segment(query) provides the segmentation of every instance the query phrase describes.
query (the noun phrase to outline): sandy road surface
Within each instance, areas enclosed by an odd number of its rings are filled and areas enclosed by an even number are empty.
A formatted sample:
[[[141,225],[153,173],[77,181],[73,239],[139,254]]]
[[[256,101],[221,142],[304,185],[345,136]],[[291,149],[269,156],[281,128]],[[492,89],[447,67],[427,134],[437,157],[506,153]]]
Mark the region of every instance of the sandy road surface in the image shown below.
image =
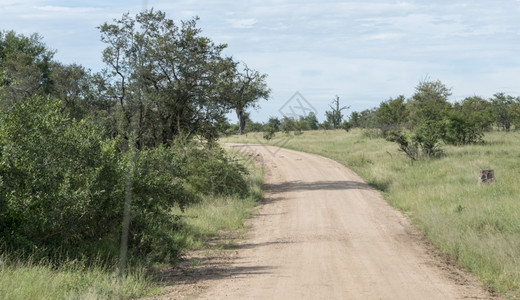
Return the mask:
[[[260,145],[232,145],[251,154],[262,161],[266,170],[266,201],[251,221],[252,227],[247,239],[239,244],[229,267],[220,270],[221,276],[213,277],[198,297],[205,299],[463,299],[485,299],[494,298],[479,283],[466,273],[449,264],[437,252],[410,224],[408,220],[386,203],[378,192],[367,185],[353,172],[334,161],[315,155]]]

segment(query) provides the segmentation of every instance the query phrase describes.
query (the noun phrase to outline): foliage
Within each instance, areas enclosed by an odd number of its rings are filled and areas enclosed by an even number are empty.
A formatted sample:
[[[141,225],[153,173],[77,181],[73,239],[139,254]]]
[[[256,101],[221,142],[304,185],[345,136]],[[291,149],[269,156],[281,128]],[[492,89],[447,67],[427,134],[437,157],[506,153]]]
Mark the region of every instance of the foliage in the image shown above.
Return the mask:
[[[468,97],[459,103],[455,103],[452,109],[447,112],[443,122],[444,131],[442,139],[448,144],[457,145],[464,145],[476,143],[483,141],[484,132],[489,129],[493,121],[493,115],[492,108],[489,102],[479,97]]]
[[[280,130],[281,122],[277,117],[270,117],[267,122],[266,127],[269,127],[276,132]]]
[[[292,117],[290,117],[284,116],[281,122],[280,129],[283,133],[288,134],[292,133],[293,131],[295,135],[299,135],[303,133],[302,130],[302,123],[296,120]]]
[[[55,52],[48,49],[42,41],[41,35],[35,34],[28,36],[17,34],[13,31],[2,31],[0,34],[0,70],[4,72],[4,77],[0,82],[0,108],[7,108],[11,103],[19,101],[26,97],[36,95],[42,95],[50,93],[52,86],[52,81],[50,77],[51,69],[51,62]]]
[[[247,171],[242,165],[235,161],[230,160],[223,149],[217,147],[207,148],[189,147],[189,153],[186,153],[187,160],[185,166],[186,180],[190,187],[196,191],[204,194],[219,195],[228,195],[237,194],[243,196],[247,193],[247,185],[244,178]]]
[[[520,102],[520,98],[515,98],[509,95],[502,93],[496,93],[491,100],[491,101],[495,116],[496,124],[500,127],[507,132],[509,132],[514,121],[514,116],[518,114],[517,106],[515,104]]]
[[[349,106],[345,106],[341,107],[340,105],[339,96],[336,95],[332,102],[329,106],[331,110],[325,112],[326,116],[326,122],[330,124],[334,129],[340,128],[341,125],[343,121],[343,115],[342,110],[347,110],[351,107]]]
[[[122,206],[117,200],[122,198],[122,190],[119,182],[122,172],[119,163],[120,156],[115,147],[115,140],[110,141],[101,139],[102,133],[96,128],[89,125],[84,121],[69,123],[68,118],[60,113],[61,103],[49,101],[40,97],[32,97],[11,106],[9,110],[0,114],[0,191],[2,230],[0,238],[10,248],[28,251],[41,250],[45,255],[60,249],[73,252],[92,243],[100,243],[112,233],[117,226]]]
[[[408,136],[401,132],[397,131],[390,131],[386,138],[389,141],[397,143],[400,151],[404,152],[407,156],[412,162],[418,159],[419,155],[419,146],[417,141],[411,140]]]
[[[179,27],[162,12],[150,10],[137,14],[134,18],[128,14],[111,24],[105,23],[99,27],[102,35],[102,41],[108,45],[103,52],[103,59],[113,76],[117,98],[120,105],[122,116],[120,126],[121,133],[128,135],[129,126],[136,128],[138,149],[144,146],[154,147],[160,144],[169,145],[175,137],[200,135],[209,140],[213,140],[218,136],[214,124],[223,121],[230,107],[226,103],[228,94],[222,92],[220,83],[225,80],[234,64],[232,60],[221,55],[226,45],[215,45],[210,39],[200,36],[201,29],[197,28],[196,19],[182,22]]]
[[[423,122],[415,131],[412,140],[417,143],[420,147],[422,154],[426,157],[432,158],[439,157],[444,153],[440,146],[440,141],[443,128],[441,124],[431,120]]]
[[[407,103],[410,114],[410,120],[413,127],[419,126],[425,122],[430,122],[432,121],[436,123],[441,121],[446,110],[450,108],[448,98],[451,94],[451,90],[448,88],[439,80],[435,81],[426,80],[419,83],[413,96]]]
[[[318,129],[319,123],[315,113],[311,111],[306,115],[301,117],[300,123],[301,122],[305,123],[301,125],[305,126],[305,130],[314,130]]]
[[[264,126],[264,133],[263,138],[267,140],[270,140],[275,136],[276,132],[275,128],[269,125],[265,125],[267,126]]]
[[[239,124],[240,134],[245,134],[245,117],[246,109],[250,107],[256,108],[259,99],[268,99],[271,92],[265,81],[268,75],[264,74],[261,74],[257,71],[250,69],[247,65],[243,64],[243,70],[239,71],[237,67],[238,64],[235,64],[232,69],[232,73],[227,77],[225,82],[222,85],[222,89],[226,91],[227,96],[227,100],[235,111],[238,119]]]
[[[382,102],[379,107],[375,113],[375,117],[377,125],[384,133],[391,130],[396,130],[403,127],[408,122],[409,112],[406,106],[405,97],[401,95],[394,99],[391,98],[386,101]]]

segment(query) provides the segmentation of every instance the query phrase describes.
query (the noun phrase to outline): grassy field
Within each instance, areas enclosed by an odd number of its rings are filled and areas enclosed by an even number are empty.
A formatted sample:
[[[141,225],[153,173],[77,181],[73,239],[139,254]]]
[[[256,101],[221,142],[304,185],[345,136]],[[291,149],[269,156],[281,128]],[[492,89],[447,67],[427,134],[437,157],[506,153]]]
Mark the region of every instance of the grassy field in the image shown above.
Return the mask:
[[[472,272],[485,284],[508,298],[515,299],[520,297],[520,216],[520,132],[495,132],[485,135],[485,144],[460,147],[444,146],[446,156],[436,159],[419,161],[412,164],[398,149],[396,145],[362,130],[354,130],[349,133],[342,131],[310,131],[298,136],[288,136],[279,132],[268,144],[279,145],[292,149],[319,154],[337,161],[350,168],[364,178],[367,183],[382,191],[385,198],[390,204],[404,212],[425,235],[444,252],[461,263],[466,268]],[[267,143],[260,133],[253,133],[246,136],[234,136],[226,138],[223,142]],[[495,185],[478,186],[479,169],[494,169],[497,181]]]
[[[163,288],[159,285],[149,276],[146,268],[132,268],[124,278],[120,279],[117,275],[115,266],[111,268],[94,266],[86,267],[78,263],[72,264],[66,263],[62,266],[56,267],[46,263],[25,261],[20,261],[15,254],[8,255],[0,253],[0,299],[126,299],[142,297],[161,293]],[[249,174],[247,180],[250,187],[250,194],[244,198],[236,197],[208,197],[198,204],[187,208],[184,212],[174,208],[172,213],[183,216],[186,224],[183,230],[177,233],[179,239],[187,250],[221,247],[223,245],[208,245],[208,238],[216,237],[223,233],[232,232],[234,237],[244,231],[243,221],[249,217],[262,197],[263,173],[262,169],[252,164],[247,164],[249,168]],[[250,158],[231,151],[232,158],[246,161]]]

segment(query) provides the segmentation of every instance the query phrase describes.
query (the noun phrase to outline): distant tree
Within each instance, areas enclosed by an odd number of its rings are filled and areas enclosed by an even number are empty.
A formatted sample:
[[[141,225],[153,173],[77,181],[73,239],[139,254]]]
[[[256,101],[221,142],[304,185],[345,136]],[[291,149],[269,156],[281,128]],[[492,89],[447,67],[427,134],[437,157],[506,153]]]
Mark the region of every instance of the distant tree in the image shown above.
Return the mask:
[[[362,128],[375,128],[376,126],[376,114],[377,108],[372,108],[374,109],[367,109],[360,112],[358,118],[359,127]]]
[[[302,134],[302,130],[301,123],[293,118],[294,117],[290,117],[284,116],[284,117],[281,122],[280,129],[280,130],[286,134],[290,134],[292,131],[296,135]]]
[[[239,122],[240,134],[244,134],[245,130],[245,113],[248,108],[254,108],[258,107],[258,102],[261,98],[267,100],[270,95],[270,91],[265,81],[268,75],[264,74],[260,74],[259,72],[249,68],[246,64],[243,64],[243,69],[239,70],[237,65],[234,66],[234,72],[231,77],[226,83],[228,91],[227,95],[229,103],[236,113]]]
[[[361,127],[360,117],[361,119],[361,117],[359,112],[353,111],[350,116],[349,119],[349,123],[350,123],[352,127],[356,128]]]
[[[498,126],[502,128],[507,132],[509,132],[513,123],[513,119],[515,114],[514,110],[515,106],[515,102],[519,102],[515,98],[509,95],[502,93],[496,93],[491,100],[492,105],[495,116],[495,121]]]
[[[401,95],[394,99],[390,98],[390,99],[381,103],[375,114],[376,122],[379,127],[385,132],[391,130],[395,130],[403,126],[408,120],[409,112],[406,106],[405,96]]]
[[[303,121],[304,121],[308,130],[314,130],[318,129],[319,122],[314,112],[310,112],[305,116],[303,117]]]
[[[275,132],[280,130],[281,121],[276,117],[270,117],[266,125],[273,129]]]
[[[448,98],[451,94],[451,90],[444,85],[441,81],[430,81],[426,80],[419,83],[414,94],[411,99],[407,102],[410,113],[410,120],[413,126],[418,126],[425,122],[429,122],[433,124],[437,124],[442,120],[444,112],[446,112],[450,107],[450,103],[448,102]]]
[[[325,112],[327,122],[332,125],[333,128],[335,129],[339,128],[343,121],[343,115],[342,110],[347,110],[351,107],[349,106],[341,106],[340,103],[339,96],[336,95],[332,102],[329,106],[331,110]]]
[[[452,109],[447,113],[444,119],[443,126],[444,128],[443,139],[447,144],[464,145],[482,141],[485,132],[491,125],[494,120],[492,108],[490,103],[484,99],[476,96],[466,98],[460,102],[454,104]]]
[[[254,122],[250,117],[250,113],[246,112],[243,115],[243,121],[245,125],[244,133],[251,132],[259,132],[263,131],[263,124],[259,122]]]

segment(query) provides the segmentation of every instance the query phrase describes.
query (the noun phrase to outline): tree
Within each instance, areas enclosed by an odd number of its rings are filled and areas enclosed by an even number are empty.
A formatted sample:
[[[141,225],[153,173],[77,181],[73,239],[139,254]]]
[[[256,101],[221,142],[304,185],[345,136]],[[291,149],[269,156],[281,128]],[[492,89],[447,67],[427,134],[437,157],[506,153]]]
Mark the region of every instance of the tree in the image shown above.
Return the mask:
[[[304,122],[306,123],[306,128],[308,128],[310,130],[317,130],[318,128],[319,123],[316,116],[314,112],[310,111],[306,116],[302,117]]]
[[[513,118],[515,114],[514,109],[515,105],[515,98],[509,95],[502,93],[496,93],[491,100],[491,101],[495,116],[495,121],[498,126],[502,128],[507,132],[509,132],[513,123]]]
[[[327,122],[331,124],[334,129],[340,128],[341,125],[343,120],[343,116],[342,111],[350,108],[350,106],[345,106],[341,107],[340,105],[339,96],[336,95],[332,102],[329,106],[331,109],[330,111],[326,111],[326,116]]]
[[[405,99],[404,95],[401,95],[394,99],[390,98],[389,100],[382,102],[376,112],[376,121],[379,127],[385,132],[389,130],[395,130],[404,125],[408,120],[409,112],[406,106]]]
[[[281,122],[280,129],[280,130],[286,134],[289,134],[293,131],[295,135],[299,135],[303,133],[302,132],[301,123],[293,118],[294,117],[290,117],[284,116]]]
[[[276,132],[280,130],[281,122],[277,117],[270,117],[266,125],[270,127]]]
[[[349,122],[352,127],[356,128],[361,127],[360,117],[361,119],[361,117],[359,112],[353,111],[350,116],[349,118]]]
[[[235,111],[239,122],[240,134],[244,134],[245,130],[245,122],[246,120],[245,115],[247,108],[256,108],[258,105],[258,100],[263,99],[267,100],[270,94],[270,90],[265,82],[267,75],[251,69],[244,63],[242,71],[238,70],[238,65],[235,65],[234,72],[228,80],[227,85],[227,89],[228,100],[231,106]]]
[[[51,71],[51,63],[54,55],[54,51],[49,50],[42,41],[41,35],[35,34],[27,36],[17,34],[13,31],[7,32],[0,32],[0,70],[4,72],[3,79],[0,83],[2,87],[0,96],[2,99],[0,106],[6,107],[17,101],[33,95],[40,94],[40,95],[49,94],[52,88],[52,81],[50,77]]]
[[[99,84],[99,80],[104,80],[103,78],[99,78],[100,74],[96,74],[92,75],[90,71],[84,67],[76,64],[66,65],[57,62],[53,62],[52,67],[52,72],[50,76],[53,85],[51,93],[52,97],[61,100],[62,104],[62,113],[66,113],[73,119],[79,120],[95,114],[95,111],[101,109],[107,109],[106,103],[101,103],[106,99],[98,93],[103,89]],[[113,102],[108,105],[113,107]]]
[[[433,121],[432,125],[439,123],[443,117],[443,113],[451,107],[447,99],[451,94],[451,90],[444,85],[441,81],[430,81],[426,80],[421,82],[417,85],[415,93],[408,102],[408,108],[410,112],[410,121],[414,127],[421,125],[424,121]]]
[[[484,133],[491,125],[493,121],[493,114],[491,106],[489,102],[482,98],[475,96],[473,97],[468,97],[458,103],[454,104],[452,109],[447,112],[443,122],[443,126],[444,130],[443,135],[443,139],[446,143],[456,145],[463,145],[470,144],[482,141]]]
[[[437,157],[442,155],[443,151],[440,146],[440,139],[445,135],[444,120],[451,106],[447,99],[451,95],[451,91],[442,82],[438,81],[422,81],[417,85],[415,93],[407,103],[408,108],[410,112],[410,120],[412,124],[412,133],[410,137],[400,132],[392,132],[386,137],[391,141],[396,142],[402,150],[413,160],[418,159],[419,149],[423,155],[427,157]]]
[[[103,52],[103,60],[107,65],[113,77],[116,95],[121,110],[122,120],[120,124],[122,134],[127,137],[131,126],[136,130],[138,148],[145,146],[169,145],[176,136],[190,137],[198,135],[210,141],[216,138],[218,134],[217,123],[225,121],[225,113],[229,111],[228,94],[222,91],[222,84],[235,65],[231,58],[222,57],[222,52],[227,46],[223,44],[215,45],[210,39],[200,36],[201,31],[197,26],[197,18],[181,22],[179,27],[161,11],[148,10],[131,17],[128,13],[112,24],[105,23],[99,27],[102,35],[102,41],[108,45]]]

